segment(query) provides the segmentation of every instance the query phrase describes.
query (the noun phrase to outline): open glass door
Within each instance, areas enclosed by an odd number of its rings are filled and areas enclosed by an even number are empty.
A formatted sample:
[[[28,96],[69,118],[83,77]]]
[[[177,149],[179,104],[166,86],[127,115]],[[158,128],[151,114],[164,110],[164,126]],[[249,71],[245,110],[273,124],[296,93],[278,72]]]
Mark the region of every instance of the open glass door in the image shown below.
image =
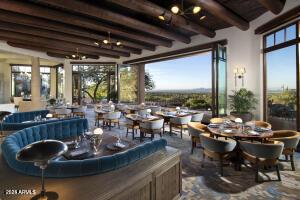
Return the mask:
[[[218,44],[214,47],[213,52],[213,104],[213,116],[222,116],[226,115],[227,109],[227,60],[226,47]]]

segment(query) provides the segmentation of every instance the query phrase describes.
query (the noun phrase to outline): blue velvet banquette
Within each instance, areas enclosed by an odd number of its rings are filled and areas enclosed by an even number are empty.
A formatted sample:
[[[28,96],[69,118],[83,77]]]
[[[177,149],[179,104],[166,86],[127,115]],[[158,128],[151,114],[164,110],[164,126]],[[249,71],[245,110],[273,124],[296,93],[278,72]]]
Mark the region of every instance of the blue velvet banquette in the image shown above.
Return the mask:
[[[81,135],[84,131],[88,129],[88,123],[86,119],[73,119],[71,120],[61,121],[52,123],[44,124],[24,129],[7,136],[2,144],[2,153],[9,166],[18,172],[29,175],[40,176],[40,169],[32,163],[27,163],[16,161],[16,154],[20,149],[33,142],[45,139],[53,139],[62,140],[69,137]],[[45,172],[45,177],[74,177],[90,175],[107,172],[113,170],[129,165],[159,150],[164,149],[167,143],[165,139],[160,139],[137,146],[124,152],[117,153],[113,155],[87,159],[83,160],[64,160],[55,159],[50,163]]]
[[[38,121],[28,122],[34,120],[35,117],[39,115],[41,115],[42,118],[46,118],[46,116],[49,112],[49,110],[36,110],[38,111],[25,112],[21,112],[13,113],[9,115],[4,118],[1,126],[0,129],[4,131],[14,131],[21,130],[25,128],[41,124],[49,123],[57,121],[60,119],[43,121]],[[29,121],[25,123],[23,123],[25,121]]]

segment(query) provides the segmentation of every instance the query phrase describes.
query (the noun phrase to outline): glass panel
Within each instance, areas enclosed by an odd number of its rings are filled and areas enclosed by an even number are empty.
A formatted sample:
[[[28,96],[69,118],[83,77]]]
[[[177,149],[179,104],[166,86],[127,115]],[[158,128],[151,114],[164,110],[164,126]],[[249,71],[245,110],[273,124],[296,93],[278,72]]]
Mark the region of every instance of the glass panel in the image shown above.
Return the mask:
[[[296,60],[296,45],[291,46],[271,52],[266,54],[267,80],[267,121],[271,123],[274,130],[283,129],[297,129],[297,120],[296,122],[297,114],[297,97],[296,93],[297,87],[296,75],[297,71]]]
[[[226,59],[225,57],[221,58],[219,56],[218,65],[218,105],[218,114],[220,115],[224,115],[226,114],[227,106],[227,74]],[[226,52],[226,48],[224,47],[219,47],[219,51]],[[220,55],[224,55],[223,53]]]
[[[12,96],[20,97],[21,96],[26,96],[31,94],[31,74],[26,72],[18,72],[16,73],[12,73]]]
[[[133,102],[131,103],[137,102],[138,96],[137,98],[138,88],[138,75],[137,68],[135,67],[125,66],[127,67],[121,66],[120,69],[120,101],[123,102]]]
[[[284,30],[281,30],[275,33],[275,39],[276,45],[284,42],[285,41],[284,34]]]
[[[150,87],[146,92],[145,99],[146,103],[159,105],[169,107],[174,107],[176,106],[183,107],[194,110],[205,110],[210,113],[212,106],[212,73],[212,61],[212,52],[207,52],[199,54],[176,59],[148,64],[145,67],[146,75],[148,75],[154,84],[147,84],[150,85],[154,85],[154,87]]]
[[[41,76],[42,81],[41,82],[41,97],[45,97],[43,98],[48,99],[50,95],[50,73],[42,73]],[[49,68],[48,68],[49,70],[51,69]]]
[[[63,99],[64,97],[64,68],[61,66],[57,68],[57,98],[59,99]]]
[[[274,34],[272,34],[266,37],[266,46],[267,48],[273,46],[274,46]]]
[[[291,40],[296,38],[296,25],[293,25],[291,26],[286,29],[286,40],[288,40],[286,41]]]

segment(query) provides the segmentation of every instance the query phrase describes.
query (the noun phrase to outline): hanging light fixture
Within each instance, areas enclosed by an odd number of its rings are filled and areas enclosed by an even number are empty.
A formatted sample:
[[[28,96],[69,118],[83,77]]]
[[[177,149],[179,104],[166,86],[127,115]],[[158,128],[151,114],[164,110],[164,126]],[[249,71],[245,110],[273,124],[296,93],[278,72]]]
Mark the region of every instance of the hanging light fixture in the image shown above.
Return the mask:
[[[112,49],[115,47],[121,47],[122,43],[123,42],[119,41],[114,42],[111,40],[111,36],[109,31],[108,33],[108,37],[105,39],[99,42],[95,41],[97,42],[94,42],[95,45],[100,47],[107,46]]]
[[[181,4],[180,6],[178,5],[173,5],[170,10],[171,10],[172,13],[176,15],[181,15],[187,17],[186,15],[190,15],[193,14],[195,15],[201,12],[202,8],[198,5],[191,6],[187,8],[184,8],[183,0],[181,0]],[[159,17],[158,15],[159,19],[163,20],[162,19],[161,14]],[[200,20],[203,20],[205,17],[204,18],[200,17]]]
[[[80,55],[79,52],[79,48],[76,48],[76,54],[72,54],[71,57],[73,59],[82,60],[88,58],[84,55]],[[66,58],[69,58],[69,56],[66,56]]]

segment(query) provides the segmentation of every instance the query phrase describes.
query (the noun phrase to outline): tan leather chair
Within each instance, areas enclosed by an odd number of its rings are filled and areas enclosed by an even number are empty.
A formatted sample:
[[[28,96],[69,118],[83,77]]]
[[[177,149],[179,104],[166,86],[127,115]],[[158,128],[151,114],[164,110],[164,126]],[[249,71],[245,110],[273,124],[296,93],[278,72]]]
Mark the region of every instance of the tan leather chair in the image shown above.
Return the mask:
[[[271,129],[272,127],[270,123],[263,121],[255,121],[255,126],[264,128],[268,128]]]
[[[197,146],[197,144],[201,145],[200,136],[200,134],[207,132],[209,132],[208,131],[205,124],[201,124],[201,122],[190,122],[187,124],[189,133],[191,136],[192,143],[191,150],[191,154],[193,154],[194,148],[198,147]]]
[[[288,156],[290,156],[290,159],[292,170],[295,171],[294,158],[294,153],[296,149],[299,142],[300,137],[300,133],[295,131],[289,130],[281,130],[277,131],[274,131],[273,134],[272,138],[267,139],[270,141],[280,141],[284,143],[284,148],[282,154],[285,155],[286,160],[288,160]]]

